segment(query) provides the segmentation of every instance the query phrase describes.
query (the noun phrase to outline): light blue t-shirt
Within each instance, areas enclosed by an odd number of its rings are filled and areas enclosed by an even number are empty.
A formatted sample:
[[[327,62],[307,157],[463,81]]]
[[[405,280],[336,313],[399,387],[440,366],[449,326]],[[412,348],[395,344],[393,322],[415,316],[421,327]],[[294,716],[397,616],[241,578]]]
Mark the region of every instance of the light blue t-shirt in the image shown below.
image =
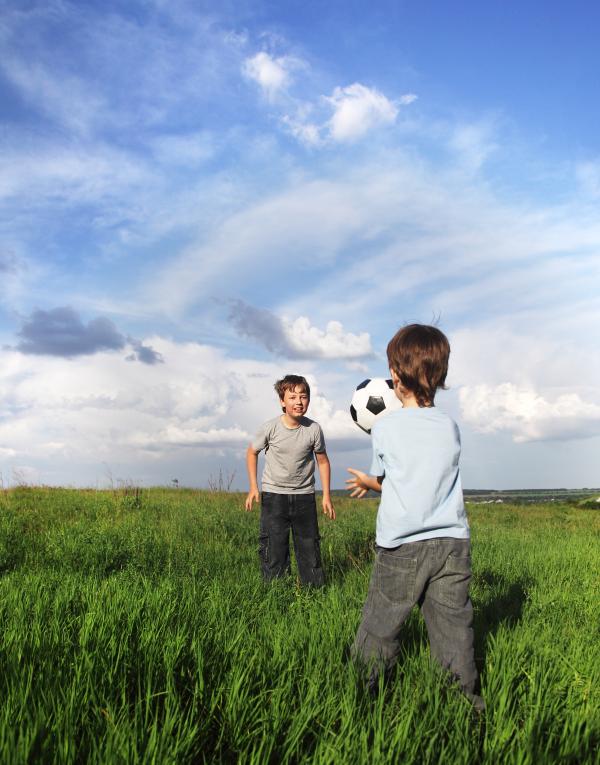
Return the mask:
[[[434,407],[406,408],[390,412],[376,422],[372,430],[373,459],[370,473],[376,476],[384,476],[381,499],[377,516],[376,541],[379,546],[393,548],[405,543],[440,537],[469,538],[469,527],[465,511],[459,470],[460,436],[458,426],[449,416]]]

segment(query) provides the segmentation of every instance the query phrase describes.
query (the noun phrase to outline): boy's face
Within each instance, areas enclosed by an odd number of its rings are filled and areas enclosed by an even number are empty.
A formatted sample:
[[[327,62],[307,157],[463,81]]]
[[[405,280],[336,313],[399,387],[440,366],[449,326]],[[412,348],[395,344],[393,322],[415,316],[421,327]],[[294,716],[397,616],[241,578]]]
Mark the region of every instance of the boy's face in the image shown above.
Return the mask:
[[[285,390],[283,398],[280,400],[281,406],[285,408],[285,413],[294,418],[301,418],[306,412],[309,405],[309,397],[303,385],[299,385],[292,389]]]

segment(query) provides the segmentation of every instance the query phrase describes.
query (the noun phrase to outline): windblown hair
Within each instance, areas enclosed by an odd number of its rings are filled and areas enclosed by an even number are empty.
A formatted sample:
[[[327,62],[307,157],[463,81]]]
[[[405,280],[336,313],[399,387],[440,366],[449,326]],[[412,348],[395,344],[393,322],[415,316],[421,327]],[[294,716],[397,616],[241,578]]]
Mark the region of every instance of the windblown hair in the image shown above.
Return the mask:
[[[445,381],[447,376],[450,347],[448,339],[437,327],[418,324],[411,324],[401,328],[387,345],[388,366],[395,372],[404,388],[413,393],[420,407],[432,406],[436,392],[440,388],[445,390]]]
[[[303,387],[310,401],[310,387],[305,377],[297,375],[288,374],[284,377],[275,383],[274,388],[280,400],[283,400],[285,391],[288,390],[295,390],[296,387],[301,386]],[[282,407],[284,412],[286,407]]]

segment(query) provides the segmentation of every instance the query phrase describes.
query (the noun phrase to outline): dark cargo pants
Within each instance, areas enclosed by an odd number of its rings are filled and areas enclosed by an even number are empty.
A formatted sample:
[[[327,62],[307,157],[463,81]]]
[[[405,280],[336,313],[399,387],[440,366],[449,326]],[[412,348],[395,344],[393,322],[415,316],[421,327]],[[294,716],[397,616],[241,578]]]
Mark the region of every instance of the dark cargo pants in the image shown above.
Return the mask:
[[[315,494],[280,494],[263,492],[261,496],[261,508],[259,546],[259,553],[263,576],[266,581],[291,573],[290,561],[289,534],[291,529],[299,576],[302,583],[321,587],[324,583],[324,573],[322,568]]]
[[[474,659],[472,620],[473,610],[469,595],[471,573],[470,540],[447,538],[437,538],[402,545],[394,549],[378,548],[362,619],[352,649],[353,655],[367,663],[377,661],[389,668],[395,661],[400,649],[399,633],[402,625],[415,605],[419,604],[427,627],[432,657],[455,678],[468,696],[475,694],[478,677]]]

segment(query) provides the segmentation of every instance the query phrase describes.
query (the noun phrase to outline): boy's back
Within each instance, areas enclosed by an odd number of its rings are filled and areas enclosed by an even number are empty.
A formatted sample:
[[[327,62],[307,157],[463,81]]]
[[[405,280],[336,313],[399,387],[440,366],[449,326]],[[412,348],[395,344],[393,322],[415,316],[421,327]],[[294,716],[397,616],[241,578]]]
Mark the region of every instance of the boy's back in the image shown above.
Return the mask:
[[[459,474],[460,438],[458,429],[452,419],[434,407],[436,390],[445,387],[450,347],[447,337],[436,327],[415,324],[402,327],[388,344],[387,355],[395,392],[404,408],[389,414],[373,427],[373,459],[370,475],[349,468],[354,477],[347,481],[354,496],[362,496],[370,489],[383,492],[377,522],[377,553],[362,618],[353,646],[353,655],[368,663],[373,663],[369,684],[374,692],[377,687],[377,676],[382,664],[389,669],[400,653],[400,628],[416,604],[420,606],[428,631],[432,656],[448,671],[477,709],[482,710],[486,705],[476,692],[478,677],[473,648],[473,610],[469,595],[471,572],[469,529],[465,514]]]
[[[373,459],[370,472],[374,475],[386,475],[382,487],[382,496],[377,518],[377,544],[382,547],[393,548],[405,543],[440,537],[469,538],[469,528],[465,512],[459,471],[460,437],[457,425],[448,415],[433,407],[401,409],[390,413],[376,423],[372,431]]]

